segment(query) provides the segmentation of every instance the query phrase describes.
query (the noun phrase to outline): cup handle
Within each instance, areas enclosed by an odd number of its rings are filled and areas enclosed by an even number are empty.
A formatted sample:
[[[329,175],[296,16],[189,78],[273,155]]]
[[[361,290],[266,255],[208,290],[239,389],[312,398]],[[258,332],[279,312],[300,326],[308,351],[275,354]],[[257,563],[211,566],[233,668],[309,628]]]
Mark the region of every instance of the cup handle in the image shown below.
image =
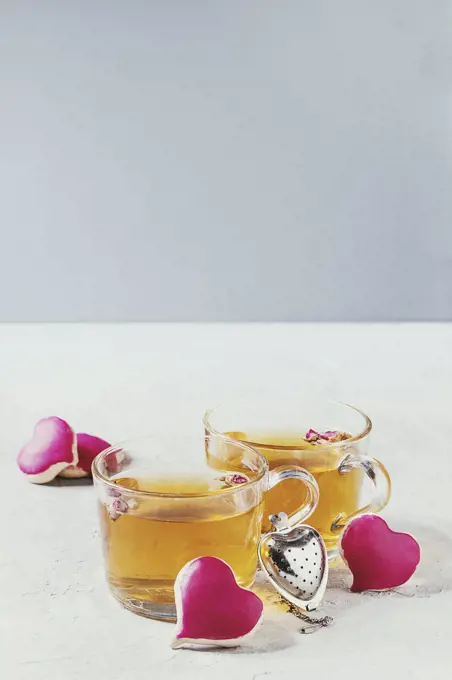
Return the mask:
[[[377,513],[383,509],[387,504],[390,498],[391,492],[391,482],[389,474],[384,465],[378,460],[374,458],[362,455],[354,456],[350,454],[344,458],[338,469],[339,474],[347,474],[354,469],[361,468],[374,485],[374,493],[371,502],[354,512],[348,515],[344,513],[339,514],[331,525],[331,531],[335,532],[343,530],[348,522],[355,517],[361,514],[368,513]]]
[[[319,488],[316,480],[307,470],[295,465],[284,465],[273,469],[269,473],[269,477],[268,490],[283,481],[289,479],[297,479],[304,483],[307,489],[308,493],[307,499],[303,506],[289,516],[288,520],[289,528],[301,523],[311,515],[317,507],[319,500]]]

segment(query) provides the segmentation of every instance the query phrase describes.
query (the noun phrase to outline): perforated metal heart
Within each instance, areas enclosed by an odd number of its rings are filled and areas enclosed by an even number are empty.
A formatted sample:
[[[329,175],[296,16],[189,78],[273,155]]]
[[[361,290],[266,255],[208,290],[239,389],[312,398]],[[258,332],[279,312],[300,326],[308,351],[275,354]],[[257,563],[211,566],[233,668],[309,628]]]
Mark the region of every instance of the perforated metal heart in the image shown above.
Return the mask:
[[[262,537],[259,546],[259,562],[270,580],[283,597],[298,607],[307,611],[314,611],[321,602],[326,588],[328,577],[328,558],[326,548],[321,535],[314,529],[307,525],[302,525],[292,528],[285,526],[285,515],[274,516],[272,520],[276,527],[281,526],[277,531],[270,532]]]

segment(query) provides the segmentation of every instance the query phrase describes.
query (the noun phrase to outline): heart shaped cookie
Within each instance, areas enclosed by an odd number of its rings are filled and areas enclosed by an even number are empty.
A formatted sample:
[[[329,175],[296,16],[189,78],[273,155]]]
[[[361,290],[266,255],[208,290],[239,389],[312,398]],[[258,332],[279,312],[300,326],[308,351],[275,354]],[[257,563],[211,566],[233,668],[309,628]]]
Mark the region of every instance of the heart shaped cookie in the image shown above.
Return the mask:
[[[78,463],[65,468],[58,474],[62,477],[69,478],[78,478],[89,477],[91,474],[91,468],[94,458],[100,453],[111,446],[108,442],[96,436],[84,433],[76,433],[77,441]]]
[[[420,561],[420,547],[414,537],[405,533],[399,533],[391,530],[386,522],[379,516],[367,514],[356,518],[349,523],[343,532],[340,543],[340,551],[343,558],[353,575],[352,592],[360,592],[370,590],[377,591],[388,590],[404,584],[414,573]]]
[[[54,416],[42,419],[36,424],[32,438],[21,450],[18,455],[17,462],[20,469],[31,482],[40,484],[49,482],[70,465],[77,465],[78,459],[76,436],[71,427],[62,419]]]
[[[262,537],[259,546],[259,558],[261,566],[275,587],[285,599],[298,607],[307,611],[314,611],[321,602],[326,588],[328,577],[328,558],[326,548],[321,535],[314,529],[307,525],[299,525],[293,528],[287,527],[287,516],[282,513],[270,518],[275,527],[279,530],[268,533]]]
[[[177,613],[177,630],[172,646],[175,649],[188,645],[219,646],[231,647],[240,645],[257,627],[261,623],[263,616],[263,604],[259,597],[250,591],[239,586],[236,581],[233,571],[227,563],[217,557],[203,556],[195,559],[187,563],[178,574],[174,587]]]

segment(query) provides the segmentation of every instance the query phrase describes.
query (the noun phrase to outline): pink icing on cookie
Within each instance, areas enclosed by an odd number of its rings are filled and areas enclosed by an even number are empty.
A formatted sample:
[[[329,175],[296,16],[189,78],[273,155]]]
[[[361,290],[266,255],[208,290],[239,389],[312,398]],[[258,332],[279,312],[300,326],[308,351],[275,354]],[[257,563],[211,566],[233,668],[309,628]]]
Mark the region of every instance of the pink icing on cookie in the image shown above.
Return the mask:
[[[206,556],[197,558],[187,563],[178,574],[175,584],[175,593],[177,613],[177,631],[172,647],[177,648],[187,645],[228,646],[238,646],[254,631],[263,619],[263,604],[259,597],[250,591],[238,585],[231,567],[224,561],[215,557]]]
[[[353,575],[352,592],[359,592],[369,590],[387,590],[404,584],[414,573],[420,561],[420,547],[416,540],[409,534],[396,532],[390,529],[385,520],[378,516],[369,514],[358,517],[350,522],[342,534],[340,548],[342,556]]]

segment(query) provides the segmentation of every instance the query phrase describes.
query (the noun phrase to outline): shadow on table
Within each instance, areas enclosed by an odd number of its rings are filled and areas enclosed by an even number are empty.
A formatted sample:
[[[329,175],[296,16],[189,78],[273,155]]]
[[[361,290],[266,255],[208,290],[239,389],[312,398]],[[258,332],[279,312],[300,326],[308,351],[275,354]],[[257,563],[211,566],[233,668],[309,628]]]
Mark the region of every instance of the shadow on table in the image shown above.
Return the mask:
[[[75,478],[73,479],[69,478],[57,477],[55,479],[45,485],[48,487],[72,487],[89,486],[93,486],[93,481],[92,477]]]
[[[249,655],[257,654],[270,653],[285,650],[295,645],[300,637],[298,633],[289,629],[284,620],[278,621],[265,619],[260,627],[250,639],[249,643],[239,647],[231,648],[219,648],[214,651],[220,654]]]

